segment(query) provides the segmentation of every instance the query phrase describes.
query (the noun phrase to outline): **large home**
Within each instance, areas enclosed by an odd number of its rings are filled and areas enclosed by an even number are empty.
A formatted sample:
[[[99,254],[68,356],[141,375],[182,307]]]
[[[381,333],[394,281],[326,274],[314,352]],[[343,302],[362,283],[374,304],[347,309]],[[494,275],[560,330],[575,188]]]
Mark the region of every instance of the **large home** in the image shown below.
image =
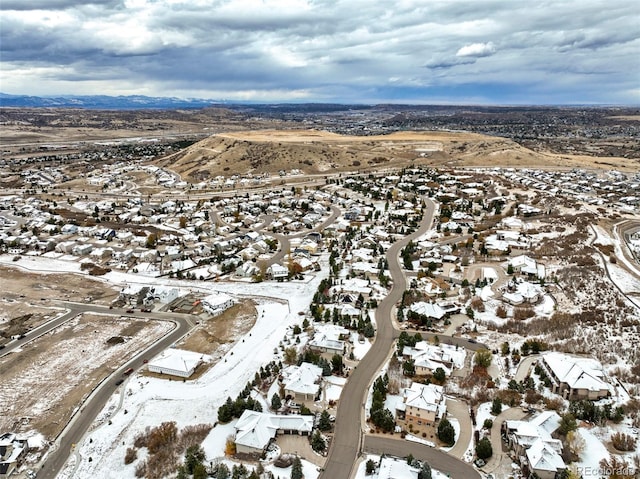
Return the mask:
[[[215,316],[223,312],[234,304],[234,300],[228,295],[219,291],[218,293],[214,293],[207,296],[201,300],[201,304],[206,311]]]
[[[466,354],[465,348],[456,348],[455,346],[443,344],[437,345],[431,344],[425,341],[420,341],[413,347],[405,346],[402,352],[403,360],[413,360],[415,369],[416,375],[430,375],[434,373],[437,368],[442,368],[446,375],[450,375],[453,369],[463,367]]]
[[[287,278],[289,272],[288,268],[276,263],[274,263],[267,268],[266,273],[267,278],[276,280],[281,279]]]
[[[280,415],[258,412],[250,410],[245,410],[235,425],[236,432],[235,437],[236,450],[238,453],[253,454],[262,454],[277,434],[289,434],[310,435],[313,428],[313,416],[297,415]]]
[[[446,316],[446,312],[438,304],[434,303],[422,302],[422,301],[411,304],[409,310],[419,315],[430,319],[439,320]]]
[[[534,277],[544,278],[546,275],[545,266],[539,263],[534,259],[526,255],[519,255],[508,260],[508,265],[512,267],[515,272]]]
[[[191,351],[169,348],[150,361],[147,366],[148,371],[151,372],[186,378],[190,377],[198,366],[203,362],[203,355]]]
[[[320,381],[322,376],[322,368],[310,363],[304,362],[297,366],[290,366],[284,369],[282,373],[282,380],[285,396],[292,399],[297,402],[303,403],[307,401],[313,401],[318,393]]]
[[[341,339],[349,335],[349,331],[342,327],[330,324],[324,325],[317,325],[314,336],[308,343],[310,349],[320,353],[326,353],[329,355],[338,354],[343,355],[345,352],[345,341]]]
[[[410,387],[404,389],[402,393],[403,401],[396,406],[396,412],[398,420],[404,420],[407,426],[411,429],[419,431],[424,431],[427,427],[435,425],[446,413],[446,407],[443,387],[432,384],[425,385],[420,383],[412,382]]]
[[[567,467],[562,458],[562,441],[555,439],[550,435],[559,427],[561,417],[554,411],[545,411],[527,421],[508,420],[503,423],[502,431],[507,437],[509,446],[513,449],[517,458],[524,469],[527,476],[535,474],[541,479],[553,479]]]
[[[543,355],[539,361],[539,365],[543,368],[552,383],[551,390],[569,400],[578,400],[583,399],[596,400],[607,397],[610,393],[610,386],[605,380],[603,368],[600,362],[592,358],[572,356],[556,352],[550,352]]]

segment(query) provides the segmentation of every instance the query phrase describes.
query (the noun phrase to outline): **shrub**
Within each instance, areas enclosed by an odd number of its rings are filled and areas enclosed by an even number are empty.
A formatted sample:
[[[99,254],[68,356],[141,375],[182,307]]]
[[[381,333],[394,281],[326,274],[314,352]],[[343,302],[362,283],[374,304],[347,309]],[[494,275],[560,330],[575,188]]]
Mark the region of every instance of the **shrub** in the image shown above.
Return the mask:
[[[127,448],[124,460],[124,464],[127,465],[132,463],[137,457],[137,449],[135,448],[130,447],[128,448]]]
[[[178,432],[177,427],[175,422],[164,422],[159,426],[151,430],[148,436],[147,447],[151,455],[155,454],[164,448],[167,448],[175,443],[177,438]]]
[[[483,428],[487,429],[491,429],[493,425],[493,420],[489,419],[485,419],[483,424]]]
[[[636,441],[634,437],[630,435],[625,433],[618,432],[611,435],[611,440],[612,444],[615,449],[619,451],[634,451],[636,447]]]
[[[506,318],[507,316],[507,310],[505,306],[503,305],[499,305],[496,309],[496,316],[502,319]]]
[[[471,307],[475,310],[479,312],[484,312],[485,310],[485,306],[483,300],[478,296],[474,296],[471,301]]]
[[[236,444],[232,436],[229,436],[226,441],[225,450],[225,455],[230,456],[234,456],[236,453]]]
[[[514,320],[524,320],[532,317],[536,314],[535,313],[532,307],[528,306],[523,306],[525,307],[518,307],[514,308],[513,312],[513,316]]]
[[[476,454],[478,458],[485,460],[491,457],[493,452],[491,443],[489,439],[485,437],[480,440],[476,446]]]

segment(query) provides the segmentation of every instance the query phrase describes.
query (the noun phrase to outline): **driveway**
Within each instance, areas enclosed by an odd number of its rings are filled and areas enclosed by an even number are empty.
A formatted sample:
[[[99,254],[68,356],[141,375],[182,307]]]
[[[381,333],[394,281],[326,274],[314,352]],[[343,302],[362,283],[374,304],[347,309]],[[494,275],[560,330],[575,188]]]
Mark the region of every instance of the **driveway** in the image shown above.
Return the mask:
[[[470,444],[472,437],[472,432],[473,428],[470,416],[469,407],[466,403],[454,399],[446,398],[447,412],[457,419],[460,426],[460,433],[453,448],[447,452],[449,454],[460,459],[462,459]]]
[[[482,469],[484,472],[489,473],[496,471],[505,461],[507,466],[510,466],[512,461],[508,454],[508,450],[503,445],[501,437],[501,428],[503,423],[508,420],[520,420],[527,416],[527,413],[523,412],[521,408],[517,407],[512,407],[499,414],[494,420],[490,435],[490,438],[493,451],[493,455]]]

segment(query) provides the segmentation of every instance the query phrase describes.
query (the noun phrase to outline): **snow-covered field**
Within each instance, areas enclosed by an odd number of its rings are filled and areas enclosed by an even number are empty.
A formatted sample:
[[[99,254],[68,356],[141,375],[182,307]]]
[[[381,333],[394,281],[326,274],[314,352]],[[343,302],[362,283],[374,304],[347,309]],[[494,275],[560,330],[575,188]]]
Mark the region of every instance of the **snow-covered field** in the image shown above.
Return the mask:
[[[307,309],[322,277],[320,273],[306,282],[268,283],[192,283],[195,287],[206,287],[232,294],[253,297],[257,304],[258,318],[250,333],[236,343],[218,363],[195,381],[181,382],[138,376],[134,376],[127,382],[121,405],[120,398],[113,397],[78,448],[78,452],[82,459],[79,463],[69,464],[61,476],[65,478],[76,477],[126,478],[134,476],[135,463],[125,466],[123,461],[126,448],[132,445],[134,435],[148,427],[153,427],[166,420],[175,421],[179,428],[189,425],[204,423],[214,424],[217,420],[217,409],[229,397],[235,398],[261,366],[274,359],[274,352],[290,326],[300,322],[299,312]],[[224,442],[232,430],[228,426],[214,428],[204,442],[208,462],[224,455]],[[286,478],[286,472],[279,470],[276,474]]]

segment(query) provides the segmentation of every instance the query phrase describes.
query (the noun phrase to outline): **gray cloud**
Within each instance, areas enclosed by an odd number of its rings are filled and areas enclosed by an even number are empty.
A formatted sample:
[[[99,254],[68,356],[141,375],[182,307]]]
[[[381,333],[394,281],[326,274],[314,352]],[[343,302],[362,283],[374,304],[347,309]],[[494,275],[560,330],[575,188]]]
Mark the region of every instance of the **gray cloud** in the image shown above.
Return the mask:
[[[10,93],[48,94],[85,93],[203,96],[264,100],[299,99],[341,101],[399,100],[428,102],[434,91],[455,103],[458,91],[477,87],[477,97],[501,103],[500,91],[521,92],[523,104],[554,97],[559,102],[640,102],[638,79],[640,50],[639,11],[627,0],[586,0],[517,2],[481,0],[450,1],[446,0],[400,0],[393,5],[365,0],[185,0],[181,2],[162,0],[110,0],[86,2],[79,0],[2,0],[0,40],[3,89]]]

